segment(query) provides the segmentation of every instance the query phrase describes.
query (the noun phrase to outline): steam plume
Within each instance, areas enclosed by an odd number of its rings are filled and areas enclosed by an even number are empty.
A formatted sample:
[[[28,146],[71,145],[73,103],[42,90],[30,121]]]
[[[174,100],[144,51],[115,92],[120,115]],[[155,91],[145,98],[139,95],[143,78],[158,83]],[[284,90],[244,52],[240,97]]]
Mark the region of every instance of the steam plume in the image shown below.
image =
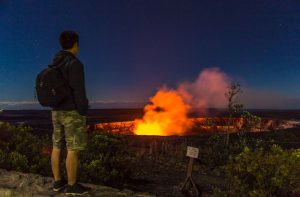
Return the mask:
[[[199,74],[197,79],[193,82],[185,82],[179,85],[177,91],[189,105],[195,108],[203,110],[209,107],[218,108],[224,108],[226,105],[226,99],[224,95],[227,91],[230,84],[230,80],[228,76],[218,68],[206,68]]]
[[[162,88],[150,99],[151,103],[145,106],[144,110],[145,112],[144,118],[135,120],[135,134],[140,135],[183,135],[192,125],[192,124],[187,115],[190,108],[199,108],[203,111],[208,107],[224,107],[226,104],[225,94],[229,85],[229,77],[217,68],[210,68],[202,71],[194,82],[184,82],[178,86],[177,90]]]

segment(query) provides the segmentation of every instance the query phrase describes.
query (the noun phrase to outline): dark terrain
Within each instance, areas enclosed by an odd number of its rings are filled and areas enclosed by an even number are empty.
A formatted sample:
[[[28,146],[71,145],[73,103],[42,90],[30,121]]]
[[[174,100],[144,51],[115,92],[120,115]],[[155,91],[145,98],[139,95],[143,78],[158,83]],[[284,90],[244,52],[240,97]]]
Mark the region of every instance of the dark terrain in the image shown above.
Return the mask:
[[[45,133],[51,132],[52,128],[51,117],[51,112],[48,110],[4,110],[0,115],[0,121],[10,122],[14,124],[17,123],[23,123],[31,126],[34,130],[38,132]],[[92,109],[88,111],[87,120],[87,124],[92,124],[108,122],[131,121],[138,118],[142,118],[143,114],[143,109]],[[253,109],[255,110],[248,110],[253,114],[263,118],[269,118],[281,120],[293,120],[300,121],[300,110],[267,110]],[[210,109],[204,114],[199,114],[195,112],[190,113],[188,117],[212,117],[217,116],[219,117],[226,116],[225,110]]]
[[[210,136],[206,134],[197,136],[186,136],[182,137],[176,136],[163,137],[157,136],[122,136],[128,143],[130,147],[136,155],[136,161],[134,165],[133,174],[126,185],[127,188],[139,191],[144,191],[152,193],[158,196],[168,196],[172,197],[181,196],[180,191],[180,186],[186,178],[188,159],[185,155],[187,145],[191,145],[204,150],[207,148],[207,143]],[[0,121],[9,122],[15,124],[22,123],[29,125],[33,128],[33,133],[38,135],[43,134],[50,135],[52,128],[50,111],[30,110],[8,110],[0,113]],[[211,193],[214,186],[225,187],[224,179],[218,168],[210,168],[202,157],[200,152],[200,156],[195,162],[193,177],[195,181],[202,189],[206,194]],[[90,125],[103,122],[109,122],[130,121],[143,116],[143,109],[97,109],[89,111],[87,122]],[[249,138],[254,139],[259,138],[264,140],[267,143],[276,143],[286,148],[300,148],[300,130],[298,126],[292,129],[271,132],[249,133]],[[300,121],[300,110],[249,110],[254,114],[261,117],[282,120]],[[220,116],[227,116],[224,110],[209,110],[205,116],[209,117]],[[231,140],[237,139],[236,134],[231,134]],[[191,113],[189,117],[200,117],[195,113]]]

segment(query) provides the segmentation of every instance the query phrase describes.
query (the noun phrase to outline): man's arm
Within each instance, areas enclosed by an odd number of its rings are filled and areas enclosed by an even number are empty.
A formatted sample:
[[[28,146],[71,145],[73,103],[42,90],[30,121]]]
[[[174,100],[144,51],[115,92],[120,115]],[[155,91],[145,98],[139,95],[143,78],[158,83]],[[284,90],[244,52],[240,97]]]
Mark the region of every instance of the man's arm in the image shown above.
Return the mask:
[[[79,113],[80,114],[85,116],[87,112],[88,108],[88,100],[86,96],[85,84],[84,69],[82,64],[79,60],[75,59],[71,62],[71,64],[69,68],[69,84],[72,90],[73,96],[74,101],[76,106]]]

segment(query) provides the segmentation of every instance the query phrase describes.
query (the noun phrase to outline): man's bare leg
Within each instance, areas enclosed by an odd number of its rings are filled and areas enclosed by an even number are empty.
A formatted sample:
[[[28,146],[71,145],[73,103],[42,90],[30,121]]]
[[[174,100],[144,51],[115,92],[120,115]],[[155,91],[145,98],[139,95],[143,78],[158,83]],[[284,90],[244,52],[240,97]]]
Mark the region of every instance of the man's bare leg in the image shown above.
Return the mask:
[[[55,181],[57,181],[61,180],[60,169],[60,152],[61,150],[54,147],[53,146],[51,157],[51,165],[54,178]]]
[[[69,151],[68,149],[67,155],[66,164],[68,180],[68,185],[74,185],[76,183],[77,179],[78,161],[78,157],[79,151]]]

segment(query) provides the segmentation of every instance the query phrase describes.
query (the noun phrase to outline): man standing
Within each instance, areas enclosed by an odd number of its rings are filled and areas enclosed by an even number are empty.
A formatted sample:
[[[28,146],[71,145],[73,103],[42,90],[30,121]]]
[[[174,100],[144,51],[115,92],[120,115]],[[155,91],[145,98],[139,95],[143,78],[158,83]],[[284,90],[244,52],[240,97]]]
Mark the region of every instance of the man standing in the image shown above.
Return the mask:
[[[53,148],[51,156],[51,164],[55,182],[53,188],[54,191],[60,191],[66,187],[66,195],[81,195],[87,193],[89,189],[77,183],[77,174],[79,159],[78,159],[80,151],[85,149],[87,145],[86,116],[88,108],[88,100],[86,96],[84,73],[83,65],[76,57],[79,50],[79,37],[77,33],[72,31],[65,31],[60,34],[59,39],[62,50],[55,55],[52,66],[60,66],[62,73],[70,88],[71,95],[58,106],[52,109],[53,135],[52,134]],[[67,150],[66,166],[68,179],[67,183],[61,176],[60,171],[60,154],[64,141],[66,142]]]

